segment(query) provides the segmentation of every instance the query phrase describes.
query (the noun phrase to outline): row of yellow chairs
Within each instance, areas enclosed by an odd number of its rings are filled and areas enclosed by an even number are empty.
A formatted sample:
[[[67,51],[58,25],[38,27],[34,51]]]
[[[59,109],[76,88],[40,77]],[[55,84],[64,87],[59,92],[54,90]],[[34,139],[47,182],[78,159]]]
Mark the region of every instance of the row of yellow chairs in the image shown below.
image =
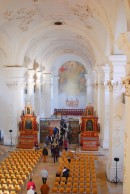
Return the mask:
[[[65,190],[69,190],[68,194],[69,193],[86,193],[97,194],[96,176],[94,162],[94,156],[92,155],[87,156],[78,154],[73,160],[72,158],[69,164],[67,157],[67,154],[64,154],[59,160],[60,165],[59,166],[58,171],[62,172],[64,167],[66,166],[70,170],[68,179],[66,181],[66,178],[61,176],[62,177],[56,177],[53,188],[56,188],[58,193],[67,193],[67,191]],[[53,190],[52,188],[52,192],[54,192]],[[63,192],[62,190],[63,188]]]
[[[92,188],[88,188],[78,187],[80,188],[74,187],[72,188],[68,187],[64,188],[64,187],[57,188],[59,187],[52,187],[52,193],[58,193],[56,194],[61,193],[59,194],[63,193],[66,194],[67,193],[72,194],[77,193],[82,194],[80,193],[91,194],[98,194],[97,189],[96,188],[90,189]]]
[[[17,192],[13,191],[4,190],[0,190],[0,194],[17,194]]]
[[[11,152],[11,154],[0,163],[0,194],[6,193],[13,194],[19,193],[29,177],[34,168],[40,159],[42,155],[42,154],[41,150],[40,152],[36,151],[36,152],[25,151],[25,154],[24,151],[17,151],[15,152]],[[23,157],[24,154],[24,159]],[[33,159],[32,157],[33,155]]]

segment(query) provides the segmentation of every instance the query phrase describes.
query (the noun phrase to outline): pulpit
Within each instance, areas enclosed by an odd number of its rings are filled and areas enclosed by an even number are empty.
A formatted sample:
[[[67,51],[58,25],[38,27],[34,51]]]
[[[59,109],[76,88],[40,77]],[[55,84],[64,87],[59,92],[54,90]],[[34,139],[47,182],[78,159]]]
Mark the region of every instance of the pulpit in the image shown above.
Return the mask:
[[[90,106],[87,106],[84,112],[82,117],[81,118],[81,137],[80,139],[81,149],[86,151],[90,151],[94,150],[96,151],[98,150],[99,142],[99,130],[98,117],[97,117],[93,107],[89,105]]]
[[[29,149],[33,148],[36,143],[38,143],[38,124],[36,120],[37,117],[35,115],[33,110],[32,112],[32,107],[29,105],[28,105],[24,108],[26,109],[22,111],[21,116],[21,121],[19,123],[19,134],[20,134],[18,138],[18,143],[17,148],[25,149]]]

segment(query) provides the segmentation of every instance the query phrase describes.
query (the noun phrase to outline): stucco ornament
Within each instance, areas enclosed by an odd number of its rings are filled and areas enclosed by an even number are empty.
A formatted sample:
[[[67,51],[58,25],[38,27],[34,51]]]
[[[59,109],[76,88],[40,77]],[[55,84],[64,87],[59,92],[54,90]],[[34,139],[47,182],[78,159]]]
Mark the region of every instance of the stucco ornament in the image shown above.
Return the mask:
[[[127,96],[130,96],[130,76],[125,77],[122,81],[122,83],[125,87],[126,91],[125,92]]]
[[[6,10],[4,13],[4,18],[9,21],[15,19],[19,21],[19,26],[22,31],[27,31],[30,23],[33,21],[33,17],[37,14],[37,10],[35,6],[34,9],[26,10],[28,9],[23,8],[19,9],[16,11],[10,10]]]
[[[111,84],[113,88],[114,91],[120,91],[122,89],[123,85],[121,80],[111,80]]]
[[[75,16],[76,14],[77,18],[78,16],[80,20],[84,22],[85,22],[86,28],[91,29],[93,29],[93,26],[89,24],[88,19],[93,17],[94,15],[94,10],[91,9],[89,5],[85,4],[86,5],[76,4],[75,6],[71,8]]]

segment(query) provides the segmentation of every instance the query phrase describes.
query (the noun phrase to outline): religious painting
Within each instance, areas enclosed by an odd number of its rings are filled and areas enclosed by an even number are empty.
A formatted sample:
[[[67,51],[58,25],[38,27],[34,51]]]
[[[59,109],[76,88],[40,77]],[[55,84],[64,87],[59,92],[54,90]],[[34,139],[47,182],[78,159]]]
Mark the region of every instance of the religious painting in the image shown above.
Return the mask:
[[[93,131],[93,121],[92,120],[88,120],[86,123],[86,131]]]
[[[32,120],[29,118],[28,117],[25,121],[25,129],[28,130],[32,130]]]
[[[77,144],[78,143],[79,131],[79,126],[80,128],[79,124],[79,120],[74,120],[76,119],[72,120],[69,120],[68,131],[68,135],[69,143],[72,144]]]
[[[47,137],[50,133],[50,130],[56,127],[59,129],[60,129],[60,120],[58,119],[51,119],[47,118],[46,120],[46,118],[42,119],[41,117],[40,122],[40,143],[43,143],[45,141],[46,135]]]
[[[59,81],[58,85],[59,93],[62,97],[65,96],[72,100],[72,99],[74,100],[80,96],[82,96],[82,97],[86,95],[86,81],[85,77],[86,71],[85,67],[80,63],[75,61],[68,61],[60,67],[58,75],[59,77]]]

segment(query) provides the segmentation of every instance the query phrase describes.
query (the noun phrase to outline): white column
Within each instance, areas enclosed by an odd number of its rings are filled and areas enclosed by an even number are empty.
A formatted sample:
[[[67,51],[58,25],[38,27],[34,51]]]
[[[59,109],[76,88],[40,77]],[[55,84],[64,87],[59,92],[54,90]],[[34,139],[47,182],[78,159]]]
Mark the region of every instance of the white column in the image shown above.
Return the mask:
[[[130,176],[130,150],[129,152],[130,144],[130,109],[130,32],[128,32],[120,34],[119,38],[117,42],[118,45],[121,50],[123,50],[123,53],[125,53],[127,58],[127,62],[125,72],[126,77],[122,79],[125,86],[125,121],[124,128],[125,126],[124,135],[124,170],[123,188],[123,194],[130,194],[130,188],[129,184]]]
[[[130,150],[129,152],[130,146],[130,116],[129,118],[130,114],[130,76],[129,76],[125,78],[123,82],[125,85],[126,90],[125,97],[125,123],[124,140],[124,172],[123,189],[123,194],[130,194],[130,185],[129,187],[130,183],[129,184],[130,176]]]
[[[104,68],[103,66],[104,76],[104,83],[101,85],[105,87],[102,87],[103,93],[102,91],[103,96],[102,101],[102,112],[101,110],[102,114],[102,118],[101,122],[102,121],[101,125],[102,127],[100,133],[101,133],[100,136],[100,143],[101,147],[105,148],[103,149],[108,149],[109,147],[109,96],[110,98],[109,89],[109,79],[110,69],[108,65],[107,64]]]
[[[55,108],[59,108],[59,99],[58,95],[59,97],[58,92],[58,83],[59,77],[58,76],[54,76],[53,78],[52,76],[52,96],[51,94],[52,100],[52,112],[53,112]]]
[[[42,101],[43,99],[42,106],[43,106],[42,115],[45,117],[50,117],[52,113],[51,112],[51,74],[47,73],[45,73],[41,76],[43,76],[42,87]]]
[[[119,158],[119,161],[117,165],[117,169],[118,175],[117,175],[120,181],[124,180],[123,179],[123,137],[124,133],[122,109],[121,98],[123,89],[121,81],[113,80],[112,80],[110,84],[111,91],[110,92],[110,125],[109,144],[109,156],[107,166],[107,176],[110,181],[112,181],[116,175],[116,163],[114,159],[115,158]]]
[[[35,114],[38,116],[40,116],[42,112],[41,109],[41,99],[42,101],[41,96],[41,77],[42,73],[39,71],[37,72],[36,73],[36,78],[35,93]]]
[[[98,97],[99,99],[98,93],[99,95],[98,91],[99,87],[98,89],[98,77],[96,69],[94,72],[93,70],[92,79],[92,86],[94,90],[93,93],[93,105],[96,112],[97,115],[98,109]]]
[[[29,102],[32,106],[34,109],[34,87],[35,83],[34,80],[35,70],[31,69],[29,69],[27,73],[28,73],[27,84],[27,102]]]
[[[4,128],[5,126],[4,133],[4,143],[5,145],[9,145],[11,141],[10,136],[9,130],[12,130],[12,140],[13,144],[16,144],[19,130],[18,132],[18,123],[20,119],[21,112],[24,108],[25,107],[24,100],[24,95],[25,79],[24,77],[26,69],[22,67],[7,67],[2,70],[4,70],[3,72],[5,75],[5,81],[7,88],[7,90],[6,95],[8,96],[7,107],[5,107],[5,112],[4,110],[5,118],[5,123]]]
[[[98,86],[98,103],[97,104],[98,108],[97,109],[98,121],[100,125],[100,135],[102,130],[103,130],[103,127],[102,127],[104,115],[102,113],[103,105],[102,107],[102,102],[104,102],[104,83],[103,85],[104,81],[103,83],[104,79],[104,71],[103,73],[102,68],[101,65],[98,69],[98,84],[97,82]]]
[[[86,106],[90,105],[88,104],[90,103],[93,107],[93,98],[92,85],[91,76],[87,74],[85,74],[86,82],[86,93],[87,91],[86,97],[87,95]]]
[[[109,158],[108,163],[107,176],[110,181],[114,178],[116,169],[116,163],[114,160],[114,158],[119,158],[118,167],[118,177],[122,182],[123,178],[123,138],[124,132],[123,134],[124,128],[124,117],[122,111],[122,93],[124,92],[124,88],[122,85],[122,83],[121,78],[125,76],[125,72],[126,58],[124,55],[113,55],[108,57],[112,65],[111,74],[113,80],[110,81],[110,126],[109,151]]]

